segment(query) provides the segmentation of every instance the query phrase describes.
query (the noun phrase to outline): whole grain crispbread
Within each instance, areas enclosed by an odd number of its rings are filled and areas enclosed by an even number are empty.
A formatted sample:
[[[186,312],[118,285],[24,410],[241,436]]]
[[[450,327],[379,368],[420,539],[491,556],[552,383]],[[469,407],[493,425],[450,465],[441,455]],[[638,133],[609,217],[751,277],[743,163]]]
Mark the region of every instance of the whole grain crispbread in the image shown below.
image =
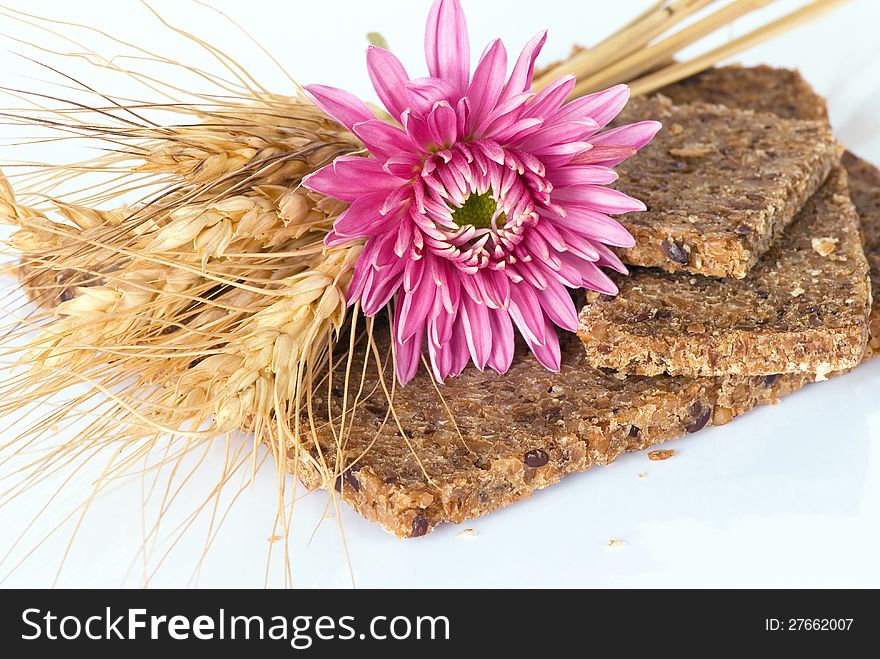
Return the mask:
[[[311,488],[326,486],[314,464],[319,451],[341,469],[336,489],[359,513],[401,537],[421,536],[443,522],[459,523],[516,502],[570,474],[609,463],[626,451],[636,451],[711,425],[721,425],[759,404],[769,403],[805,384],[808,376],[700,378],[619,378],[591,368],[575,335],[562,336],[562,372],[550,373],[529,354],[519,351],[509,372],[503,375],[471,368],[437,388],[424,368],[412,382],[394,392],[393,413],[378,382],[380,370],[371,359],[361,391],[368,392],[349,416],[341,440],[337,440],[344,396],[344,364],[336,371],[330,396],[318,394],[313,401],[319,422],[309,454],[294,455],[297,475]],[[359,349],[350,370],[357,375],[348,386],[348,409],[353,407],[367,350]],[[385,376],[390,389],[392,370],[386,367]],[[333,419],[336,432],[323,419]]]
[[[772,67],[765,65],[750,67],[732,65],[711,69],[663,88],[658,91],[678,105],[699,102],[708,103],[761,112],[769,112],[784,118],[827,121],[828,117],[827,105],[824,99],[811,88],[798,71]]]
[[[820,376],[854,367],[863,355],[867,339],[867,320],[871,305],[870,277],[862,246],[858,215],[849,197],[845,170],[838,166],[782,236],[743,280],[721,280],[640,268],[627,277],[618,277],[619,296],[590,295],[581,313],[579,333],[584,342],[591,365],[644,375],[661,374],[707,376],[731,374],[756,375],[799,372],[816,373]]]
[[[644,119],[658,119],[665,125],[656,138],[635,157],[619,165],[619,189],[645,202],[648,211],[624,215],[619,219],[637,241],[633,248],[618,250],[624,263],[717,277],[744,278],[824,180],[842,152],[826,122],[783,119],[775,115],[700,103],[676,106],[662,96],[633,100],[620,116],[621,123]]]
[[[868,349],[870,354],[880,354],[880,169],[849,152],[844,155],[842,162],[848,173],[850,195],[860,217],[865,253],[871,273],[874,302],[869,319],[869,332]]]

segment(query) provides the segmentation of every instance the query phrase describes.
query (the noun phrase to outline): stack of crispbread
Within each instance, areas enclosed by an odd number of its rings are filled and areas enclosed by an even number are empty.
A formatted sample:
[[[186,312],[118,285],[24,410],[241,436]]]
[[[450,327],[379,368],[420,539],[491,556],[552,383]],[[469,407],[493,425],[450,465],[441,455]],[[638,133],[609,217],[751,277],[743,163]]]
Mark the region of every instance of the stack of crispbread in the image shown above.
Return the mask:
[[[612,297],[590,295],[581,315],[580,333],[592,365],[631,374],[703,376],[811,373],[821,380],[831,372],[849,369],[859,362],[866,347],[871,300],[870,279],[861,237],[859,217],[849,195],[847,179],[834,138],[824,121],[779,118],[775,115],[700,103],[674,105],[665,96],[634,103],[627,112],[631,117],[660,116],[666,129],[642,153],[638,163],[628,163],[621,168],[621,188],[631,193],[639,192],[649,208],[646,213],[622,219],[637,239],[636,246],[622,255],[625,261],[642,266],[619,280],[620,295]]]
[[[612,299],[591,295],[582,312],[581,338],[563,337],[562,372],[550,374],[523,350],[506,376],[470,369],[438,388],[425,372],[393,395],[393,411],[379,384],[379,366],[361,352],[349,369],[358,375],[349,389],[348,407],[357,389],[365,393],[355,413],[350,412],[341,438],[327,426],[317,428],[314,439],[324,456],[335,455],[345,469],[335,488],[360,513],[399,536],[419,537],[443,522],[458,523],[513,503],[569,474],[612,462],[617,456],[728,421],[760,404],[770,403],[812,381],[855,366],[880,335],[877,310],[869,324],[871,293],[867,267],[880,268],[880,172],[840,150],[827,127],[825,104],[796,73],[771,67],[717,69],[664,90],[664,96],[634,103],[625,120],[648,116],[661,119],[666,127],[654,143],[623,168],[620,185],[646,201],[649,211],[624,220],[639,242],[621,257],[635,266],[630,277],[620,277],[621,295]],[[338,431],[343,407],[343,387],[334,387],[314,404]],[[322,486],[306,455],[301,457],[296,472],[312,487]],[[390,365],[385,365],[384,380],[390,383]],[[333,381],[343,382],[343,364]]]

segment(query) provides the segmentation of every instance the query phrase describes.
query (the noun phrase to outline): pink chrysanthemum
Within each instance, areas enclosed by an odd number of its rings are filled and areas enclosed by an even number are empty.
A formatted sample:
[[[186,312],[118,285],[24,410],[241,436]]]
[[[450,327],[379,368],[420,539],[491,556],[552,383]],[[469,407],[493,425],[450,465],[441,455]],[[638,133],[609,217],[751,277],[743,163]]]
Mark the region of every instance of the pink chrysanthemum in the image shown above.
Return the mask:
[[[540,363],[552,371],[560,368],[560,348],[554,325],[571,332],[577,329],[577,311],[567,288],[585,288],[616,295],[617,287],[600,269],[601,265],[625,273],[625,267],[607,246],[631,247],[635,242],[626,230],[608,215],[644,210],[644,204],[606,186],[618,178],[612,168],[650,141],[661,126],[656,122],[643,122],[600,132],[620,111],[628,100],[628,88],[622,85],[566,103],[575,83],[574,76],[561,78],[537,94],[531,91],[535,60],[547,37],[543,32],[528,42],[508,78],[506,53],[500,39],[490,43],[471,77],[466,22],[458,0],[438,0],[432,7],[427,24],[425,48],[430,77],[411,79],[395,55],[372,46],[367,51],[369,74],[380,99],[399,126],[377,119],[364,103],[346,91],[315,85],[306,90],[321,109],[360,137],[371,156],[345,156],[307,178],[306,187],[350,204],[326,240],[331,245],[367,238],[350,286],[349,302],[360,301],[366,315],[375,315],[394,297],[394,332],[397,377],[404,384],[414,377],[426,342],[434,373],[439,380],[460,374],[471,359],[480,370],[488,366],[503,374],[510,367],[514,350],[514,324]]]

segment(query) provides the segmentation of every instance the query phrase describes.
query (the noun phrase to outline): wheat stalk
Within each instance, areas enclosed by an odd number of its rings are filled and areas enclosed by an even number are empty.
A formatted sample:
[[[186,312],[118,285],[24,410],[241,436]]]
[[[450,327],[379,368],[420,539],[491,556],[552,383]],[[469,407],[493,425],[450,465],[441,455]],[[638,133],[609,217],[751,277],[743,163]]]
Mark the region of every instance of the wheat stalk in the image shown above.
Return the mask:
[[[24,344],[7,354],[20,355],[26,370],[2,383],[0,413],[12,417],[37,402],[86,385],[87,393],[77,394],[4,445],[4,462],[31,449],[37,437],[91,409],[95,416],[74,439],[21,467],[22,485],[5,491],[5,501],[112,444],[127,448],[105,468],[100,480],[107,483],[131,470],[135,460],[145,460],[162,441],[167,455],[162,464],[176,465],[187,454],[245,425],[254,432],[253,452],[260,443],[269,447],[278,471],[278,522],[285,545],[290,513],[284,476],[307,460],[329,486],[336,478],[333,456],[313,455],[301,445],[309,417],[309,397],[326,369],[334,341],[348,319],[345,300],[359,245],[326,250],[322,240],[344,206],[333,200],[305,193],[300,179],[340,155],[361,149],[359,141],[299,96],[274,95],[247,84],[231,94],[166,105],[105,97],[91,107],[17,111],[14,120],[104,141],[111,147],[105,156],[69,166],[49,167],[16,178],[22,202],[16,198],[7,179],[0,179],[0,218],[18,228],[10,245],[21,257],[20,272],[25,289],[51,311],[32,314],[7,330]],[[164,110],[190,119],[164,125],[140,119],[145,110]],[[69,187],[82,177],[83,185],[59,198],[54,192],[62,183]],[[145,532],[144,546],[155,544],[158,522]],[[239,448],[232,472],[248,463]],[[95,185],[88,177],[106,173],[108,182]]]
[[[649,93],[702,71],[759,43],[817,17],[848,0],[816,0],[726,44],[688,60],[676,62],[675,57],[688,47],[728,26],[736,19],[770,4],[774,0],[734,0],[708,15],[674,32],[677,26],[719,0],[666,0],[653,5],[639,16],[591,48],[580,48],[567,60],[547,68],[536,80],[536,88],[543,88],[562,75],[574,74],[578,80],[571,97],[581,96],[618,83],[629,83],[634,95]]]

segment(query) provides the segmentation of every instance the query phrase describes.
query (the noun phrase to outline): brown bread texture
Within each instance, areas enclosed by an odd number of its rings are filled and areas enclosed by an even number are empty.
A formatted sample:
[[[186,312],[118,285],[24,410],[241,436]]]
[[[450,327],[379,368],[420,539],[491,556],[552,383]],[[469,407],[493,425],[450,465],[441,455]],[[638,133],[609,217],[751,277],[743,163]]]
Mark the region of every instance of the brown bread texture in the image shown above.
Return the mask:
[[[663,130],[637,156],[619,165],[619,189],[645,202],[647,212],[626,214],[619,219],[637,241],[634,247],[617,252],[626,264],[718,277],[744,278],[824,181],[842,152],[826,122],[784,119],[775,115],[700,103],[677,106],[664,97],[633,100],[621,114],[620,123],[653,118],[663,123]]]
[[[860,217],[865,251],[871,274],[874,301],[869,319],[869,334],[868,349],[872,355],[880,353],[880,169],[847,151],[842,161],[848,173],[850,195]]]
[[[798,372],[817,373],[820,379],[829,373],[853,368],[860,361],[866,345],[871,301],[870,276],[862,245],[859,218],[849,196],[845,170],[838,166],[780,238],[743,280],[715,279],[663,272],[655,269],[638,269],[626,277],[617,277],[621,293],[617,296],[590,295],[581,315],[580,331],[591,365],[642,375],[761,375]]]
[[[326,486],[314,465],[319,449],[343,475],[334,483],[342,498],[359,513],[400,537],[418,537],[442,523],[458,523],[500,509],[560,480],[565,475],[608,464],[625,452],[641,450],[711,425],[721,425],[760,404],[773,402],[812,379],[802,375],[761,377],[687,378],[633,376],[623,379],[591,368],[576,336],[562,336],[562,367],[559,373],[548,372],[529,354],[519,352],[506,376],[473,368],[437,387],[425,369],[405,387],[394,392],[392,406],[378,383],[381,370],[372,359],[364,370],[365,349],[358,350],[350,372],[358,375],[349,383],[347,407],[352,409],[358,389],[366,393],[341,425],[345,364],[338,369],[329,394],[317,395],[313,401],[318,420],[310,452],[292,456],[296,461],[295,473],[311,488]],[[390,390],[392,370],[386,366],[384,376]],[[387,356],[387,348],[380,345],[379,354]]]
[[[794,119],[828,121],[827,105],[822,97],[818,95],[797,71],[761,65],[753,67],[732,65],[712,69],[661,89],[659,93],[679,105],[700,102],[775,114],[781,117]]]

